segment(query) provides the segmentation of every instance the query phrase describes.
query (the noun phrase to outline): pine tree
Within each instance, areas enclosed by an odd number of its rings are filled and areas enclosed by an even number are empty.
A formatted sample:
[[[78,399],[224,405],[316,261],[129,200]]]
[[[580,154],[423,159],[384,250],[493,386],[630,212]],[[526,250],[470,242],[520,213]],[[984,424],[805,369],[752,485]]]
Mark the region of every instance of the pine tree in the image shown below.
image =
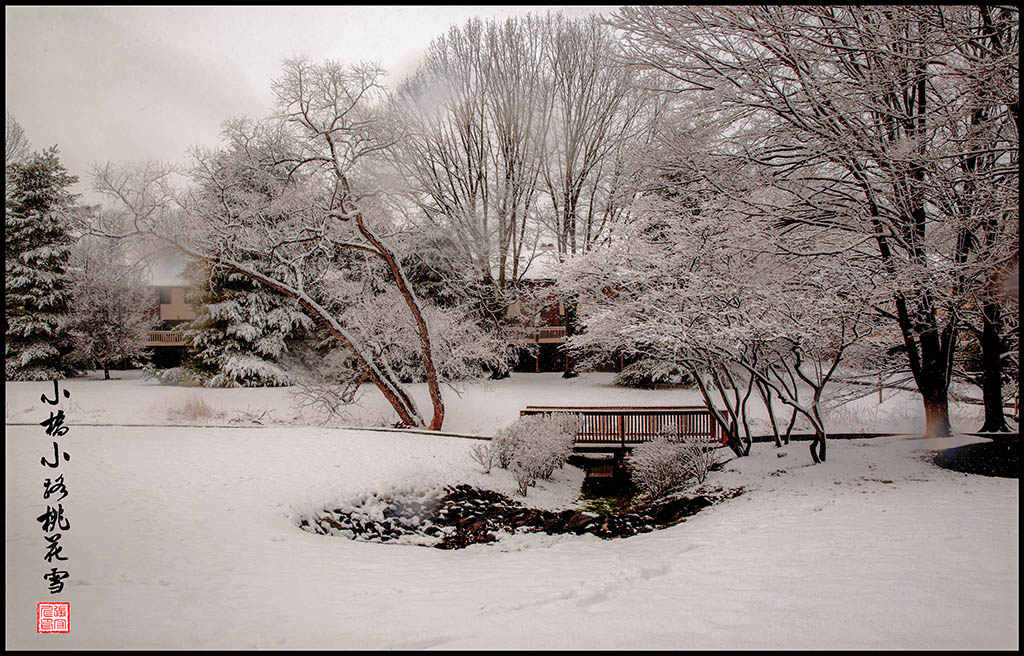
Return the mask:
[[[190,344],[184,368],[188,375],[208,387],[239,387],[284,386],[293,383],[292,377],[280,363],[280,358],[288,349],[287,342],[298,335],[301,330],[312,328],[313,323],[294,300],[282,297],[238,273],[212,272],[200,265],[189,264],[189,276],[197,282],[198,290],[189,294],[189,300],[197,309],[197,317],[184,330],[185,339]]]
[[[68,215],[76,202],[76,196],[66,189],[77,181],[77,176],[70,175],[59,161],[55,146],[22,162],[13,163],[6,169],[8,185],[5,207],[5,375],[7,380],[45,380],[63,378],[75,373],[64,357],[73,349],[67,329],[70,295],[67,267],[73,238]]]

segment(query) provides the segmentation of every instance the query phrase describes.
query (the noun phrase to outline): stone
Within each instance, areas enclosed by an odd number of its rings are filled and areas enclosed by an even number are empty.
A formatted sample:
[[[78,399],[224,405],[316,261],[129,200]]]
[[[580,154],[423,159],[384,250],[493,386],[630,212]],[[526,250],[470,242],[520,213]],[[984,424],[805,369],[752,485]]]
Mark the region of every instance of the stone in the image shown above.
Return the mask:
[[[565,522],[565,530],[570,533],[581,534],[587,531],[588,527],[598,521],[596,516],[584,513],[575,513]]]
[[[464,484],[446,488],[444,497],[429,502],[392,500],[373,497],[373,504],[386,503],[382,520],[376,520],[358,509],[326,511],[311,521],[302,518],[299,526],[319,534],[342,535],[349,538],[374,542],[392,542],[411,535],[425,536],[438,541],[434,546],[446,549],[463,548],[472,544],[495,542],[494,531],[527,532],[542,530],[554,534],[570,533],[575,534],[590,533],[605,539],[622,538],[674,525],[718,500],[733,497],[744,492],[742,487],[723,492],[721,488],[689,498],[683,497],[635,507],[627,515],[586,513],[569,509],[557,512],[524,507],[519,503],[497,492],[482,490]]]

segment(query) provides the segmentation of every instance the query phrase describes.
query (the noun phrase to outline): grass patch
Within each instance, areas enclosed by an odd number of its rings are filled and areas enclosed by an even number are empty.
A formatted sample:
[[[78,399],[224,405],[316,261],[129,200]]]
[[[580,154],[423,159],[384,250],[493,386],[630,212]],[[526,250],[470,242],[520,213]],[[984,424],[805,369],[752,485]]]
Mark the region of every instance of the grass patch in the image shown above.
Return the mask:
[[[590,494],[585,492],[578,498],[576,502],[583,511],[600,514],[625,514],[631,511],[635,498],[633,494],[623,495],[601,496]]]
[[[222,414],[217,412],[199,395],[194,395],[179,406],[168,411],[167,416],[173,419],[182,419],[192,421],[208,420],[216,417]]]

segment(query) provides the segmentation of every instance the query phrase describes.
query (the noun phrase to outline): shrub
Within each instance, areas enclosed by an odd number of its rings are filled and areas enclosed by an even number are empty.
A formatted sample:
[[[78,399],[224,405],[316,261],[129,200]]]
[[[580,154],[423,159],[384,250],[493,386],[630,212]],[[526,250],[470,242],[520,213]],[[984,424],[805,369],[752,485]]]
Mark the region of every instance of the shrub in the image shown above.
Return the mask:
[[[152,364],[148,364],[142,368],[143,376],[155,379],[164,385],[191,387],[196,387],[200,385],[200,381],[196,380],[191,374],[181,367],[177,367],[161,369]]]
[[[483,468],[484,473],[490,473],[491,469],[498,463],[498,453],[493,442],[486,442],[473,446],[470,451],[470,457]]]
[[[193,420],[209,419],[214,417],[218,414],[208,405],[202,397],[195,395],[178,408],[173,408],[167,415],[172,418],[180,417],[189,420]]]
[[[517,480],[520,494],[525,496],[529,487],[534,485],[538,479],[551,477],[556,467],[562,467],[573,453],[573,443],[579,420],[576,415],[554,413],[550,415],[533,415],[522,417],[508,427],[503,428],[489,444],[487,457],[492,458],[501,468],[508,469]]]
[[[716,464],[718,459],[717,444],[701,440],[674,441],[663,435],[637,446],[627,460],[627,466],[634,484],[651,498],[656,499],[680,490],[690,484],[704,482],[710,469]]]
[[[644,359],[624,367],[613,379],[613,384],[624,387],[645,389],[656,387],[660,385],[672,385],[693,386],[693,381],[691,375],[678,365],[651,359]]]
[[[523,436],[522,432],[515,429],[518,422],[511,426],[500,430],[492,442],[491,445],[496,455],[499,466],[503,469],[508,469],[512,463],[517,452],[521,449],[520,444],[523,440]]]
[[[709,472],[719,463],[719,443],[698,439],[691,439],[681,443],[685,461],[685,468],[693,482],[699,485],[705,481]]]

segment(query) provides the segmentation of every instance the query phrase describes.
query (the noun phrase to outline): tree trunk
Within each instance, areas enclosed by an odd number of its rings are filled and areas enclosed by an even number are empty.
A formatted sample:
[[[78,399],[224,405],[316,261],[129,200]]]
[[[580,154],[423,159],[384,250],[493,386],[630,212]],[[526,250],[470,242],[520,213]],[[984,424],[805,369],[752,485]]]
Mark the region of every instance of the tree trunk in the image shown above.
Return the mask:
[[[730,427],[725,418],[716,408],[704,382],[695,368],[688,368],[691,375],[694,379],[709,411],[712,417],[712,421],[718,424],[725,434],[726,438],[725,444],[735,453],[737,457],[743,457],[749,454],[744,450],[744,446],[738,436],[738,432],[734,427]]]
[[[373,247],[376,253],[385,261],[408,308],[416,326],[421,346],[421,356],[433,411],[428,430],[441,430],[443,423],[445,410],[435,367],[433,361],[432,347],[427,326],[419,307],[419,302],[404,274],[396,257],[365,224],[361,213],[357,212],[355,216],[356,225],[363,236]],[[347,181],[345,181],[345,188],[348,193]]]
[[[926,418],[925,437],[946,437],[952,435],[952,429],[949,417],[947,389],[949,385],[941,384],[936,384],[921,388]]]
[[[824,423],[819,412],[818,405],[823,388],[816,388],[814,392],[811,409],[812,411],[815,436],[811,446],[811,454],[815,464],[825,462],[826,458],[826,432],[824,427]],[[816,455],[814,450],[816,444],[819,450]]]
[[[574,334],[576,321],[576,296],[569,296],[563,302],[564,308],[567,340]],[[567,379],[577,377],[578,373],[575,369],[575,359],[571,357],[567,348],[565,349],[566,367],[562,377]]]
[[[817,427],[815,427],[815,436],[810,445],[810,454],[815,465],[825,461],[826,457],[826,437],[823,431]]]
[[[908,353],[910,367],[922,397],[926,418],[925,437],[946,437],[952,435],[948,406],[948,392],[956,334],[954,327],[950,321],[940,330],[934,309],[920,309],[913,315],[908,310],[906,300],[899,294],[897,300],[898,321]]]
[[[747,402],[752,392],[754,381],[754,377],[750,376],[748,387],[742,401],[739,405],[739,415],[742,421],[744,432],[746,438],[748,453],[752,442],[752,438],[750,431],[747,415]]]
[[[783,437],[783,445],[789,445],[791,436],[797,419],[798,411],[794,408],[792,412],[791,418],[789,422]]]
[[[757,389],[767,410],[771,427],[773,432],[774,442],[776,447],[782,447],[782,442],[771,398],[772,393],[771,388],[764,386],[761,382],[757,382]]]
[[[1001,320],[1000,308],[994,304],[987,304],[983,309],[983,328],[979,338],[981,353],[982,374],[980,380],[983,395],[985,416],[981,432],[1005,432],[1009,430],[1003,411],[1002,386],[1002,363],[1003,345],[999,335]]]
[[[406,426],[421,426],[423,422],[413,401],[390,375],[379,367],[368,357],[363,349],[356,346],[352,336],[348,334],[329,312],[310,298],[303,292],[241,264],[219,256],[214,257],[202,255],[175,243],[176,248],[184,255],[213,265],[220,264],[299,302],[312,318],[317,321],[350,352],[365,372],[365,376],[379,389],[396,412],[402,424]]]
[[[733,426],[732,430],[739,440],[739,426],[742,418],[745,437],[743,443],[743,456],[749,455],[752,444],[752,440],[745,419],[741,414],[744,410],[740,398],[740,391],[727,367],[722,366],[723,375],[719,376],[715,369],[712,377],[717,389],[725,404]],[[734,405],[730,405],[722,378],[724,377],[733,393]]]
[[[104,380],[111,380],[111,379],[108,366],[103,366],[104,376]]]

